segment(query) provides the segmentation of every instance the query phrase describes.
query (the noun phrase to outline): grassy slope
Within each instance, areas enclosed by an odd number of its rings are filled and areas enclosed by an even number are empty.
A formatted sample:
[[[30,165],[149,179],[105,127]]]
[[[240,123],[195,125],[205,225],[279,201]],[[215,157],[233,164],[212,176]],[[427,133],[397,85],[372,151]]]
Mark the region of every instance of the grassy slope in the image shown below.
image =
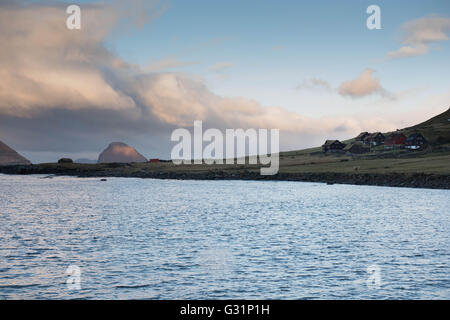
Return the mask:
[[[330,155],[323,155],[318,148],[281,153],[280,158],[280,172],[350,172],[373,173],[389,173],[393,172],[406,173],[411,172],[450,174],[450,109],[420,124],[399,130],[406,135],[416,132],[422,133],[431,145],[425,151],[417,152],[413,152],[405,150],[384,150],[384,147],[378,147],[377,150],[368,154],[358,156]]]
[[[423,134],[432,146],[450,146],[450,108],[447,111],[436,116],[426,121],[414,126],[406,128],[401,131],[407,135],[415,132],[419,132]]]
[[[326,156],[305,154],[294,156],[287,156],[282,154],[280,158],[280,173],[323,173],[327,172],[350,173],[423,173],[450,174],[450,151],[433,153],[417,154],[412,157],[384,158],[385,159],[355,158],[347,156]],[[244,170],[255,171],[259,171],[259,166],[252,165],[175,165],[168,163],[136,163],[118,167],[106,164],[42,164],[39,166],[52,168],[56,166],[69,169],[91,170],[101,172],[114,172],[119,171],[124,174],[136,173],[141,171],[160,172],[197,172],[201,173],[206,172],[217,171],[240,172]]]

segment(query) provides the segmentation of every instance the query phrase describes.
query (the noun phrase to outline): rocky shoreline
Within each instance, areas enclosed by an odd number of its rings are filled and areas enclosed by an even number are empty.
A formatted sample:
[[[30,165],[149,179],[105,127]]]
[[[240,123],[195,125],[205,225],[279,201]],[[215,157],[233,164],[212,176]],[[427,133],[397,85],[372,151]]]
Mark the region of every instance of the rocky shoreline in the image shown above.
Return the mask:
[[[256,180],[318,182],[320,183],[335,184],[367,185],[417,188],[450,189],[450,175],[446,174],[402,173],[349,173],[327,172],[289,173],[279,173],[273,176],[261,176],[258,171],[252,171],[246,170],[234,171],[212,170],[199,172],[191,171],[160,171],[140,170],[132,172],[127,172],[123,169],[128,165],[124,164],[113,167],[106,171],[92,166],[88,166],[81,168],[78,166],[54,166],[30,165],[0,166],[0,173],[7,174],[23,175],[36,174],[43,174],[65,176],[90,177],[124,177],[166,179],[191,180]]]

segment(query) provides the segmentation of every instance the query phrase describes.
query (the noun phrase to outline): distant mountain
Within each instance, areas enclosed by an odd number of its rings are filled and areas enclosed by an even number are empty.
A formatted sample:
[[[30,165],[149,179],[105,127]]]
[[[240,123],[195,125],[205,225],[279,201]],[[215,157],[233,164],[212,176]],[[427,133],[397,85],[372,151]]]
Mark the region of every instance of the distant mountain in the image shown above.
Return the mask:
[[[98,159],[98,163],[124,163],[143,162],[147,162],[148,160],[133,148],[124,143],[120,142],[113,142],[100,154]]]
[[[0,140],[0,165],[26,165],[31,164],[31,162],[19,154],[14,150],[2,142]]]
[[[79,158],[81,159],[77,159],[73,162],[75,163],[84,164],[93,164],[97,163],[97,160],[88,159],[84,158]]]

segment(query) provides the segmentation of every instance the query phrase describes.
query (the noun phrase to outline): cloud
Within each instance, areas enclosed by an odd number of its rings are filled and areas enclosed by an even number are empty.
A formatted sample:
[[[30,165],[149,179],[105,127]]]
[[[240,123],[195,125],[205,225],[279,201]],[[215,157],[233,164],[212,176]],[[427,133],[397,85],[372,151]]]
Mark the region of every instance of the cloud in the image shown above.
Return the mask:
[[[265,107],[250,99],[222,97],[211,92],[201,78],[181,73],[148,71],[123,60],[104,46],[104,41],[123,17],[113,7],[102,5],[82,4],[82,30],[68,30],[65,25],[65,5],[17,2],[0,5],[0,42],[8,45],[6,50],[0,50],[0,139],[28,155],[32,153],[47,154],[91,154],[102,150],[110,141],[123,141],[135,147],[146,155],[168,155],[172,146],[169,138],[172,131],[179,127],[191,127],[194,120],[204,120],[205,127],[224,128],[277,128],[281,130],[281,144],[293,148],[319,143],[326,137],[345,137],[356,133],[363,128],[367,130],[395,128],[395,122],[374,117],[357,119],[346,117],[334,117],[310,118],[280,107]],[[347,94],[359,95],[381,89],[373,85],[372,70],[342,87]],[[165,66],[174,65],[178,62],[174,58],[165,62]],[[310,83],[317,86],[326,86],[316,78]],[[214,67],[219,70],[228,66],[223,63]],[[360,85],[361,80],[369,89]]]
[[[298,90],[308,89],[311,90],[317,89],[319,90],[332,91],[332,87],[331,86],[327,81],[317,78],[311,78],[311,79],[303,81],[303,82],[295,88]]]
[[[162,71],[175,68],[184,67],[192,65],[199,64],[199,62],[195,61],[180,61],[176,59],[173,57],[167,57],[169,58],[162,59],[158,61],[150,63],[145,69],[145,70],[149,72]]]
[[[341,83],[338,89],[339,94],[343,96],[348,96],[354,98],[359,98],[374,94],[379,94],[384,97],[394,97],[384,89],[377,78],[373,77],[375,70],[371,69],[366,69],[355,79],[347,81]]]
[[[445,41],[449,39],[448,34],[450,31],[450,18],[434,17],[426,17],[413,20],[403,24],[401,28],[403,32],[402,39],[403,46],[395,51],[388,52],[386,57],[394,59],[398,58],[418,56],[424,55],[428,53],[430,44],[441,41]]]

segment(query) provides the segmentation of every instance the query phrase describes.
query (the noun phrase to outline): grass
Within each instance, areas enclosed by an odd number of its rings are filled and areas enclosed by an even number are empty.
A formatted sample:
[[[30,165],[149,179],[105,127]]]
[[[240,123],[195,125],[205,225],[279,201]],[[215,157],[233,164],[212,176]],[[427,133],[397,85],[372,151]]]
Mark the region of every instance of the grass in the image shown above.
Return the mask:
[[[318,154],[314,149],[312,153],[302,152],[297,153],[293,152],[280,153],[280,173],[394,173],[416,173],[439,174],[450,174],[450,151],[430,153],[417,153],[409,151],[403,154],[386,158],[379,158],[375,155],[369,155],[357,157],[353,157],[344,155],[328,155]],[[239,173],[245,170],[252,171],[259,171],[260,165],[240,165],[236,164],[232,165],[209,165],[203,164],[199,165],[189,164],[175,165],[170,162],[162,162],[160,163],[141,163],[123,164],[119,165],[115,164],[57,164],[51,163],[39,165],[45,168],[52,168],[56,167],[65,168],[71,170],[104,172],[107,173],[119,172],[123,174],[131,174],[141,172],[178,172],[201,173],[219,171],[223,171]]]
[[[280,168],[280,172],[292,173],[315,172],[365,173],[425,173],[450,174],[450,152],[445,153],[431,154],[425,154],[418,157],[404,158],[368,159],[360,158],[348,159],[348,161],[341,161],[340,157],[330,156],[323,156],[328,160],[319,159],[313,163],[296,164],[292,163],[288,166],[281,160]]]

